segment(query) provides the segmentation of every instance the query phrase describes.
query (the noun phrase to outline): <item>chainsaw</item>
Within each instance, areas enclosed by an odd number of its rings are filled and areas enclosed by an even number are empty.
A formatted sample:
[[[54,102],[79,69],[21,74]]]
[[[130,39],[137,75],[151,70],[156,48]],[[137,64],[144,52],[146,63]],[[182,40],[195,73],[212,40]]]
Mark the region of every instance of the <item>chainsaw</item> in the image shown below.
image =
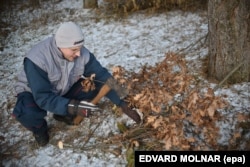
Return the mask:
[[[125,98],[128,94],[128,90],[120,85],[116,80],[111,77],[105,82],[104,82],[97,80],[93,77],[92,76],[91,81],[99,82],[103,84],[103,85],[98,93],[95,97],[94,99],[93,99],[89,102],[85,101],[81,101],[82,106],[89,109],[92,111],[98,111],[102,110],[97,106],[97,104],[100,100],[103,97],[112,89],[116,91],[116,92],[120,98]],[[77,125],[83,120],[83,117],[79,116],[75,116],[77,117],[74,120],[74,124]],[[83,76],[80,78],[86,79],[90,79]]]

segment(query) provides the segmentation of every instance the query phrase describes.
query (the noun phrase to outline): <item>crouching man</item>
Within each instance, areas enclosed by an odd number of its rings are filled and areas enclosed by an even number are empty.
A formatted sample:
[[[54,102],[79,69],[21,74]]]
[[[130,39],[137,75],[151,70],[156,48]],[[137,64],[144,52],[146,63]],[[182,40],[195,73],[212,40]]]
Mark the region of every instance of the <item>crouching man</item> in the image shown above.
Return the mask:
[[[92,109],[96,109],[94,105],[90,107],[85,105],[84,101],[93,99],[98,93],[104,83],[112,77],[106,68],[102,67],[101,65],[95,57],[87,48],[83,46],[84,40],[83,32],[79,26],[72,22],[66,22],[61,24],[54,35],[36,44],[28,53],[24,59],[23,66],[18,77],[17,83],[15,85],[15,90],[17,94],[17,100],[16,105],[13,111],[13,116],[26,128],[32,132],[37,142],[40,146],[45,146],[49,141],[48,129],[46,120],[44,119],[47,114],[47,111],[52,112],[55,119],[59,121],[63,121],[68,124],[73,124],[74,118],[78,116],[83,117],[88,117]],[[128,107],[127,103],[120,99],[117,93],[111,89],[106,95],[107,98],[111,100],[111,102],[121,107],[122,111],[137,123],[142,122],[137,112]],[[82,87],[81,82],[84,80],[80,77],[83,76],[88,77],[95,73],[95,79],[102,82],[95,82],[95,89],[91,91],[87,92],[82,91]]]

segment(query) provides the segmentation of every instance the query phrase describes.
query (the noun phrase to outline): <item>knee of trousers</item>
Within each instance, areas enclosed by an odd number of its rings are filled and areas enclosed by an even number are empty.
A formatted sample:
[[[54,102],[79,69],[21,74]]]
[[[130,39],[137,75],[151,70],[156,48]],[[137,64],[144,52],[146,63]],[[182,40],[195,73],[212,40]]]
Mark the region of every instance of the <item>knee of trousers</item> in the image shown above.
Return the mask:
[[[47,115],[47,111],[44,110],[39,107],[35,102],[31,93],[25,92],[26,93],[21,93],[18,97],[16,105],[13,111],[13,115],[16,119],[18,121],[25,127],[30,130],[34,132],[37,129],[44,127],[47,127],[47,123],[45,119],[43,118]]]

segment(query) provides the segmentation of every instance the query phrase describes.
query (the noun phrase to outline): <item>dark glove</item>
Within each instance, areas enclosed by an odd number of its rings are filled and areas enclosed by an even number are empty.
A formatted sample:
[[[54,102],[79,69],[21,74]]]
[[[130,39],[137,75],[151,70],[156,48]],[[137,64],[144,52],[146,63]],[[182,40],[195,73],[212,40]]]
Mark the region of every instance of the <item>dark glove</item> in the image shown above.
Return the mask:
[[[91,115],[91,111],[95,111],[100,109],[95,105],[86,101],[71,100],[68,105],[68,113],[75,116],[76,115],[78,115],[84,117],[89,117]]]
[[[132,119],[138,124],[142,123],[141,122],[141,118],[139,114],[134,110],[130,108],[126,102],[122,102],[121,106],[122,112],[126,114],[127,115]]]

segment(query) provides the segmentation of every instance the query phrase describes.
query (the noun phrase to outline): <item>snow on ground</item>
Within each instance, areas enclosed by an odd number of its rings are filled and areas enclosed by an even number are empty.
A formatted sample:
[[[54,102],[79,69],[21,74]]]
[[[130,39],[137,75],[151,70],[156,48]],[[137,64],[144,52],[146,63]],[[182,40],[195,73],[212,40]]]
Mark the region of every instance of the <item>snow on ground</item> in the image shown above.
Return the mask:
[[[190,47],[207,34],[207,20],[205,11],[193,13],[178,11],[174,11],[162,14],[152,14],[148,15],[141,13],[134,14],[123,19],[102,18],[102,15],[96,15],[94,11],[82,9],[82,1],[68,0],[64,0],[58,3],[44,3],[40,10],[31,10],[25,9],[17,12],[17,16],[12,18],[12,23],[16,25],[16,29],[12,31],[5,40],[6,44],[4,50],[0,51],[0,89],[1,87],[0,98],[1,113],[0,122],[0,155],[4,158],[0,158],[1,165],[6,166],[83,166],[126,166],[125,150],[123,148],[121,155],[117,156],[109,152],[100,151],[100,149],[80,150],[67,145],[67,141],[70,135],[78,134],[82,134],[80,138],[76,138],[68,143],[79,143],[91,147],[95,145],[95,139],[91,138],[87,140],[89,129],[95,130],[95,136],[109,137],[109,135],[119,133],[116,124],[117,120],[126,120],[130,125],[134,123],[125,116],[117,118],[109,111],[105,110],[102,115],[97,116],[95,120],[91,119],[87,119],[78,127],[69,127],[57,122],[48,114],[47,118],[49,126],[54,133],[50,135],[51,141],[46,147],[40,148],[35,148],[33,136],[11,117],[11,115],[15,102],[15,94],[13,90],[13,85],[17,74],[22,65],[22,61],[26,53],[31,47],[31,46],[53,34],[61,22],[66,21],[75,21],[82,27],[85,37],[85,46],[98,58],[102,65],[111,70],[113,66],[122,65],[126,70],[138,71],[143,64],[147,63],[152,65],[162,60],[167,52],[171,51],[178,52],[185,48],[190,49],[185,53],[185,57],[193,68],[193,73],[199,73],[194,70],[201,67],[201,60],[207,56],[207,49],[206,45],[195,48]],[[231,115],[229,121],[220,122],[222,137],[219,142],[226,144],[237,122],[233,117],[233,111],[245,112],[250,110],[249,96],[250,83],[242,83],[230,87],[217,90],[216,94],[227,94],[226,98],[230,103],[235,108],[226,114]],[[58,141],[62,141],[66,144],[64,149],[60,149],[56,146]],[[85,140],[88,142],[80,142]]]

